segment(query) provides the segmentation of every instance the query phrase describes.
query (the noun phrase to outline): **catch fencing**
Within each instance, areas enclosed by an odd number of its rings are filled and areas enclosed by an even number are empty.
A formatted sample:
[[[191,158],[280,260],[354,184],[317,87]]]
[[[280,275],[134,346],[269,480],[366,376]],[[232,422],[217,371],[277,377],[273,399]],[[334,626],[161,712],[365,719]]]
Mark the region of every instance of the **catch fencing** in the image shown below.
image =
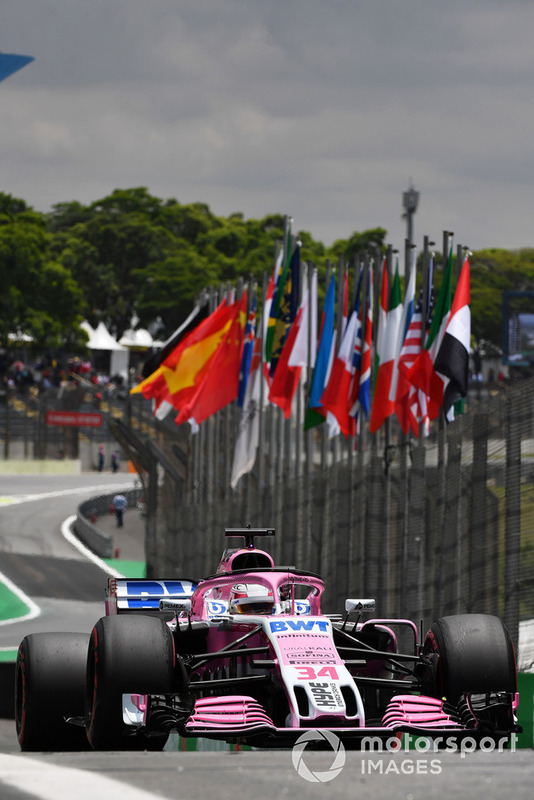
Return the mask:
[[[326,580],[325,607],[328,612],[342,611],[346,597],[375,597],[379,617],[399,616],[421,621],[425,630],[436,616],[480,611],[501,616],[518,644],[521,621],[534,620],[534,380],[490,388],[484,401],[468,398],[466,412],[451,423],[434,421],[429,437],[405,436],[393,419],[372,436],[365,427],[355,438],[329,440],[326,424],[303,433],[300,412],[288,421],[274,405],[262,410],[262,449],[252,472],[242,478],[235,491],[230,488],[232,458],[238,424],[237,409],[231,405],[203,423],[196,435],[183,426],[155,423],[154,435],[170,460],[179,447],[186,465],[182,481],[166,474],[160,488],[160,507],[154,569],[162,574],[204,575],[214,571],[224,546],[236,546],[235,540],[223,541],[224,527],[275,527],[277,537],[262,542],[279,563],[317,572]],[[522,668],[533,666],[529,647],[524,647]]]
[[[137,394],[124,406],[110,405],[102,412],[109,423],[121,417],[134,442],[148,444],[156,467],[150,484],[147,471],[124,440],[121,455],[137,462],[147,503],[147,568],[150,575],[201,577],[215,571],[224,546],[236,546],[236,540],[224,540],[224,527],[274,527],[277,535],[262,542],[278,563],[318,572],[325,580],[324,608],[329,612],[342,611],[346,597],[376,597],[378,615],[421,619],[424,629],[438,616],[466,612],[495,613],[504,620],[519,648],[519,665],[523,670],[534,667],[534,648],[527,635],[534,625],[534,379],[484,387],[484,400],[477,400],[477,391],[468,394],[465,413],[450,424],[434,421],[429,437],[405,436],[392,418],[373,436],[364,425],[357,437],[329,439],[326,424],[303,432],[303,398],[297,394],[295,414],[287,421],[279,409],[270,405],[261,410],[259,452],[252,472],[242,477],[234,491],[230,485],[233,455],[239,424],[239,409],[232,404],[205,421],[194,434],[188,424],[177,427],[171,416],[160,422],[152,415],[150,404]],[[55,402],[48,394],[27,419],[10,409],[9,450],[24,442],[29,457],[45,457],[70,444],[65,429],[45,429],[44,415]],[[96,443],[111,437],[106,427],[80,435],[96,453]],[[5,407],[1,427],[7,431]]]

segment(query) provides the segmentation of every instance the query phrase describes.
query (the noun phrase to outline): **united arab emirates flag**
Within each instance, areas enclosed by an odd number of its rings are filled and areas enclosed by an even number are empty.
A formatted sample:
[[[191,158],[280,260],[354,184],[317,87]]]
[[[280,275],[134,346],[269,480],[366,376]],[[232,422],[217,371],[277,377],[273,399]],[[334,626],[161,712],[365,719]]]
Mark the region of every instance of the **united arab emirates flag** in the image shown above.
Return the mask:
[[[466,256],[461,272],[451,310],[450,318],[434,363],[434,370],[443,383],[443,393],[442,406],[446,415],[453,404],[466,396],[468,384],[468,370],[471,328],[470,301],[470,264]]]

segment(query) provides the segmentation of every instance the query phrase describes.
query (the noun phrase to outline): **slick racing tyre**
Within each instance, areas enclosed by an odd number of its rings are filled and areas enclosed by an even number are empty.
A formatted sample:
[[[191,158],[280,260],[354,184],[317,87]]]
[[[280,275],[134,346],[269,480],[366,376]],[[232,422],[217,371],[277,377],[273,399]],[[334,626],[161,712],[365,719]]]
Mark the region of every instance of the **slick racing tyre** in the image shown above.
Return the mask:
[[[88,746],[85,729],[65,722],[66,717],[83,717],[84,711],[86,660],[89,635],[80,633],[34,633],[26,636],[20,644],[17,657],[15,677],[15,721],[18,740],[22,751],[41,751],[86,750]]]
[[[102,617],[96,624],[91,634],[87,658],[86,697],[86,719],[87,737],[94,750],[161,750],[168,739],[168,734],[151,735],[137,734],[123,723],[122,694],[168,694],[173,689],[174,655],[172,635],[162,619],[139,615]]]
[[[512,694],[517,691],[516,667],[513,645],[507,630],[499,618],[490,615],[478,614],[464,614],[439,618],[432,625],[427,634],[424,645],[424,651],[437,653],[439,657],[435,682],[429,693],[437,697],[444,697],[449,701],[455,703],[465,693],[507,692]]]

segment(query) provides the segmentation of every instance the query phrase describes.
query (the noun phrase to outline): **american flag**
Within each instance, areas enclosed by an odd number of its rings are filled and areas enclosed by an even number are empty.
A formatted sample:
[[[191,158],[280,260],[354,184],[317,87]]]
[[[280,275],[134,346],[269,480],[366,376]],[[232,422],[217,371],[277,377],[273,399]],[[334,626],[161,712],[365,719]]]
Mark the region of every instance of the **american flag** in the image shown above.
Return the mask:
[[[423,422],[425,432],[429,424],[426,399],[425,395],[408,381],[407,374],[422,349],[423,343],[422,304],[422,290],[405,338],[399,359],[399,381],[397,386],[396,405],[396,414],[405,433],[411,428],[415,435],[418,437],[419,421]]]
[[[423,289],[421,291],[417,307],[415,312],[413,321],[419,329],[419,348],[418,353],[422,348],[427,338],[432,322],[434,307],[433,275],[434,271],[434,258],[432,253],[429,265],[427,286],[426,309],[426,318],[424,330],[422,328],[422,311]],[[429,432],[430,420],[428,412],[428,401],[425,393],[410,384],[410,389],[408,401],[408,409],[410,417],[414,419],[417,423],[422,422],[423,426],[423,435],[428,436]],[[415,352],[409,365],[406,361],[405,367],[407,371],[415,360],[416,354]],[[417,436],[418,434],[418,426],[416,423],[412,428]]]

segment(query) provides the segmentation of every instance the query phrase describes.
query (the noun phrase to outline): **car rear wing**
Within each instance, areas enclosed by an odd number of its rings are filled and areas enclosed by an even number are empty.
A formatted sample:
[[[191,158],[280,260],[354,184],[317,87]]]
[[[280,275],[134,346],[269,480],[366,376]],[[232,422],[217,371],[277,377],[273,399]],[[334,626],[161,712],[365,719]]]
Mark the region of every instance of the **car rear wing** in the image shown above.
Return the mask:
[[[106,592],[106,615],[111,615],[138,611],[146,613],[147,610],[159,611],[159,604],[161,599],[186,599],[191,597],[196,587],[196,581],[189,579],[170,579],[154,580],[141,578],[110,578]]]

